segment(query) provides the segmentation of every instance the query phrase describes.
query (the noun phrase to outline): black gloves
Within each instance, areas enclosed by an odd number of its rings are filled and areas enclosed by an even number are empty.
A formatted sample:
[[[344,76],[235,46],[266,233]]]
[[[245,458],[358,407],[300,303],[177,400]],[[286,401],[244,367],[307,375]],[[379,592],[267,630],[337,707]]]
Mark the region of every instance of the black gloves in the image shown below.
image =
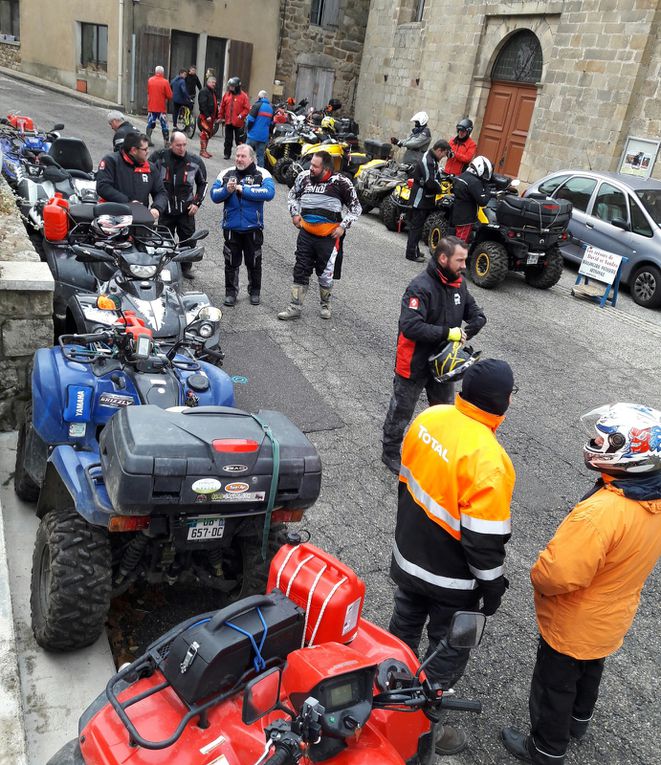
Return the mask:
[[[490,581],[480,581],[480,592],[483,603],[481,611],[485,616],[491,616],[496,613],[501,603],[502,598],[510,583],[506,577],[502,576],[494,580]]]

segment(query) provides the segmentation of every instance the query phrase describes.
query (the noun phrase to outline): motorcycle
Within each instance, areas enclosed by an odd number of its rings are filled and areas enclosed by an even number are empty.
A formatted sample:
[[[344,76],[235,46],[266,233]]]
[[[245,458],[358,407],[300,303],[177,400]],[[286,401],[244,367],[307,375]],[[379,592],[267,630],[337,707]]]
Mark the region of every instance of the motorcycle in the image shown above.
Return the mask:
[[[193,357],[197,346],[209,342],[220,319],[220,310],[205,306],[187,328],[186,336],[166,352],[154,343],[152,332],[135,316],[122,311],[122,323],[97,333],[61,336],[58,347],[37,350],[32,375],[32,400],[27,404],[18,439],[14,490],[22,500],[35,502],[40,522],[34,548],[31,589],[32,628],[38,643],[47,650],[68,651],[93,643],[102,633],[111,598],[123,593],[136,581],[202,583],[230,600],[263,590],[269,563],[283,532],[285,520],[299,519],[316,500],[320,489],[320,462],[314,446],[283,414],[260,410],[255,416],[234,408],[233,382],[221,369]],[[99,307],[115,313],[118,303],[109,296],[100,296]]]
[[[480,702],[457,699],[429,680],[411,650],[397,638],[361,617],[365,586],[350,569],[319,549],[291,537],[272,560],[268,587],[280,586],[269,594],[246,599],[219,611],[207,613],[183,622],[151,645],[144,655],[119,670],[79,720],[79,737],[65,745],[46,765],[116,765],[130,761],[136,765],[170,762],[234,765],[294,765],[300,761],[326,762],[330,765],[406,765],[430,765],[434,760],[435,727],[445,709],[481,712]],[[480,643],[487,617],[474,611],[454,614],[447,640],[454,647],[473,648]],[[324,637],[316,640],[312,628],[323,631]]]

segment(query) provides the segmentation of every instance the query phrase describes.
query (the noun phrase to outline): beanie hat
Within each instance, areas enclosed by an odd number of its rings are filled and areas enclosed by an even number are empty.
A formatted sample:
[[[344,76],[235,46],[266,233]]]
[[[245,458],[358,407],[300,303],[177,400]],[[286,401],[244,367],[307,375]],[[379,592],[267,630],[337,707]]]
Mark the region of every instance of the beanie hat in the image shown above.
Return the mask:
[[[468,368],[463,378],[461,397],[484,411],[498,415],[503,415],[508,408],[510,396],[514,387],[514,381],[512,369],[507,362],[495,359],[484,359]]]

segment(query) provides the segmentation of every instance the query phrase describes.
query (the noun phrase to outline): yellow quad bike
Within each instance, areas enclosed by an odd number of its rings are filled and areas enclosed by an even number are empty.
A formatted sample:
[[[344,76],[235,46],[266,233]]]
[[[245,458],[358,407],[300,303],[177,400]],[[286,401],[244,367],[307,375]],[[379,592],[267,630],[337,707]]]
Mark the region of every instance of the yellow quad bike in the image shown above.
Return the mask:
[[[334,138],[326,138],[320,143],[303,144],[300,157],[291,164],[285,176],[285,182],[291,189],[299,173],[309,169],[312,158],[318,151],[324,151],[332,156],[335,173],[342,173],[352,180],[356,169],[363,162],[368,160],[367,154],[353,150],[351,144],[346,141],[340,141]]]
[[[430,248],[434,248],[443,237],[448,235],[450,227],[449,217],[454,200],[452,193],[452,176],[447,176],[442,179],[441,184],[442,191],[436,197],[435,201],[436,207],[431,210],[423,226],[422,239]],[[381,204],[381,217],[389,231],[402,231],[406,226],[412,183],[412,178],[407,181],[397,184],[390,195],[384,198]]]
[[[366,140],[364,144],[366,154],[370,157],[368,161],[360,165],[357,169],[354,176],[354,183],[359,200],[363,209],[363,213],[367,213],[374,208],[380,207],[383,201],[393,190],[399,184],[406,181],[413,169],[412,165],[399,163],[391,158],[392,150],[392,144],[373,140]]]

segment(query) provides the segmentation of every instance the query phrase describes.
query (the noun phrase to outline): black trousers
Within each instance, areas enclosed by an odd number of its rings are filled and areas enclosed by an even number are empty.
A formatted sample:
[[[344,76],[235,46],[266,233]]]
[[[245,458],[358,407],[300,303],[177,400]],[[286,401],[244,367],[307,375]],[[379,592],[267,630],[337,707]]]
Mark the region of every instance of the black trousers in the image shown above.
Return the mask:
[[[419,243],[422,236],[422,232],[426,218],[429,214],[430,210],[410,207],[408,213],[407,228],[408,226],[408,234],[406,250],[406,259],[414,259],[420,256]]]
[[[597,700],[605,659],[578,660],[556,651],[540,637],[536,661],[530,690],[529,705],[531,724],[531,732],[528,744],[533,761],[542,765],[562,765],[571,734],[578,737],[586,732]]]
[[[452,403],[454,395],[454,386],[452,382],[438,383],[430,374],[422,378],[414,380],[395,374],[393,382],[393,391],[383,428],[383,451],[390,456],[398,458],[405,431],[413,415],[418,399],[424,387],[426,391],[429,406]]]
[[[177,237],[178,241],[183,241],[191,237],[195,231],[195,216],[190,216],[186,213],[171,215],[166,213],[159,219],[159,225],[163,225],[167,227],[171,233],[173,237]]]
[[[425,659],[440,645],[439,652],[424,669],[432,682],[439,683],[444,690],[452,687],[463,676],[470,654],[470,649],[455,648],[449,645],[446,640],[453,614],[459,610],[472,610],[468,607],[459,608],[446,605],[433,598],[424,596],[398,587],[394,597],[394,608],[389,627],[390,632],[404,642],[418,655],[418,651],[423,629],[426,622],[429,645]],[[476,609],[478,602],[478,595],[472,607]]]
[[[237,146],[245,142],[245,134],[243,128],[233,126],[226,123],[224,129],[224,153],[226,159],[230,157],[232,149],[233,139]]]
[[[302,228],[298,235],[295,256],[295,263],[293,271],[293,283],[300,285],[309,285],[310,277],[314,271],[317,275],[320,286],[328,289],[332,287],[336,261],[342,250],[342,238],[339,239],[339,247],[336,238],[328,236],[322,237],[311,234]]]
[[[245,263],[248,275],[248,293],[255,296],[260,294],[262,279],[262,255],[263,233],[262,229],[257,229],[241,232],[224,229],[225,291],[226,295],[237,295],[239,287],[239,271],[243,259]]]

